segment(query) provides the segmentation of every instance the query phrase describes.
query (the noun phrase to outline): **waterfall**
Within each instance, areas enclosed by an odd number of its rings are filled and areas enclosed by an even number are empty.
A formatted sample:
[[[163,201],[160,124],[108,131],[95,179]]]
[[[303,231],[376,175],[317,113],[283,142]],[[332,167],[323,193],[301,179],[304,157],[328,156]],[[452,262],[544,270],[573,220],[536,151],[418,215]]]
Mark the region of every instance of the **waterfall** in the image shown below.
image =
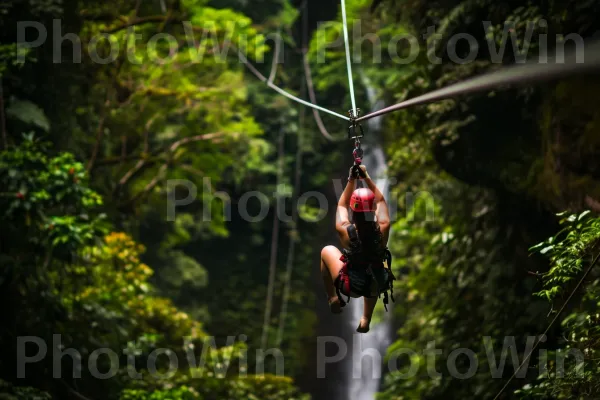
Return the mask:
[[[383,321],[371,327],[371,331],[366,334],[355,334],[353,338],[353,344],[347,344],[353,353],[351,368],[347,371],[349,383],[347,398],[353,400],[374,400],[375,396],[379,389],[381,380],[383,363],[376,365],[368,354],[374,349],[381,355],[383,360],[387,347],[392,344],[392,327],[390,313],[385,313]],[[364,155],[363,162],[367,167],[370,175],[387,198],[389,194],[389,190],[386,169],[386,158],[381,143],[380,134],[382,124],[380,116],[367,121],[363,143]],[[363,299],[355,299],[349,303],[346,324],[349,330],[355,331],[363,311]],[[361,80],[366,89],[371,110],[379,109],[384,107],[383,101],[377,99],[375,90],[364,73],[360,71]],[[361,353],[365,355],[364,360],[361,360]],[[379,302],[377,307],[382,307]]]
[[[370,332],[361,335],[355,332],[362,315],[363,299],[353,299],[340,315],[332,316],[327,303],[323,299],[323,285],[320,273],[315,270],[314,282],[315,293],[318,299],[316,310],[319,323],[317,327],[317,335],[322,337],[329,336],[340,338],[346,343],[348,352],[341,362],[326,365],[326,379],[317,379],[313,369],[309,372],[310,377],[304,384],[310,387],[313,400],[374,400],[379,389],[383,371],[383,358],[393,339],[393,330],[390,312],[385,314],[383,320],[376,324],[372,324]],[[381,143],[381,116],[368,120],[364,126],[365,136],[362,141],[364,152],[363,162],[367,166],[370,175],[387,198],[389,190],[386,174],[386,158]],[[375,89],[363,73],[359,70],[363,85],[366,89],[370,108],[374,110],[385,107],[382,101],[377,101]],[[374,365],[372,357],[368,354],[374,351],[381,356],[382,362]],[[327,233],[330,243],[336,243],[338,239],[334,229]],[[332,213],[330,223],[332,228],[335,223],[335,213]],[[331,189],[330,198],[335,198],[332,184]],[[377,306],[378,314],[382,306],[380,302]],[[336,349],[332,349],[328,354],[335,354]],[[364,354],[364,362],[360,357]],[[315,359],[315,367],[319,361]]]

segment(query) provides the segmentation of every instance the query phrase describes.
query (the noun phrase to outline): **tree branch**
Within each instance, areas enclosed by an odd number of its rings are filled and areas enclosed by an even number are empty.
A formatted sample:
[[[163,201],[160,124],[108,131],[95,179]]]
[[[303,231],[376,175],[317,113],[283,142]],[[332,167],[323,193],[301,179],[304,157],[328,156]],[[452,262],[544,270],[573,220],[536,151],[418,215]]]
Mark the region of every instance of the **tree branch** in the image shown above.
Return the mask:
[[[102,33],[112,34],[128,28],[134,26],[146,24],[151,23],[160,23],[164,24],[171,21],[178,22],[183,22],[183,20],[178,17],[170,15],[153,15],[155,16],[140,17],[131,19],[122,24],[106,30]],[[200,27],[192,26],[192,30],[196,32],[200,32],[204,33],[206,31]]]
[[[268,82],[272,84],[276,76],[277,72],[281,46],[281,35],[279,30],[276,38],[275,41],[275,50],[273,56],[272,64],[271,67],[271,71],[269,75]]]
[[[184,164],[180,166],[180,168],[191,173],[200,177],[204,177],[206,175],[204,172],[197,169],[189,165]]]
[[[146,164],[147,160],[145,158],[141,158],[135,166],[124,175],[119,182],[118,186],[122,186],[135,174]],[[151,127],[158,117],[160,115],[156,114],[146,122],[144,134],[144,154],[149,154],[149,132]]]
[[[316,98],[310,65],[308,59],[308,26],[307,7],[307,3],[305,0],[302,4],[303,15],[302,24],[302,57],[307,89],[311,103],[316,104]],[[328,132],[317,110],[313,108],[313,116],[319,130],[324,137],[332,142],[333,138]]]
[[[144,159],[137,161],[139,162],[123,176],[119,182],[118,186],[122,186],[126,184],[129,180],[147,164],[147,161]]]
[[[156,187],[160,181],[164,178],[166,171],[173,161],[173,153],[181,146],[194,142],[206,140],[213,140],[225,135],[221,131],[213,133],[198,135],[181,139],[173,143],[167,150],[171,155],[160,168],[157,174],[142,191],[132,197],[127,203],[131,204],[140,199]],[[141,160],[138,164],[123,177],[119,183],[120,185],[124,185],[133,175],[143,168],[146,164],[145,160]]]
[[[92,170],[100,148],[102,141],[104,133],[104,126],[106,118],[107,110],[110,103],[108,99],[108,92],[107,95],[107,99],[106,99],[96,134],[96,140],[89,162],[88,160],[87,170],[88,172]]]
[[[144,87],[140,89],[140,95],[148,95],[171,96],[175,96],[179,97],[186,96],[192,96],[198,93],[206,92],[212,89],[209,88],[200,87],[192,91],[180,91],[159,87]],[[223,91],[224,91],[229,88],[224,88]]]
[[[156,16],[138,17],[128,20],[124,23],[115,27],[103,31],[103,33],[109,33],[107,34],[115,33],[133,26],[146,24],[149,23],[163,22],[167,22],[168,18],[174,18],[161,15],[154,15]]]
[[[151,158],[144,153],[142,154],[133,154],[122,156],[118,156],[110,157],[95,161],[94,168],[100,167],[111,166],[116,164],[120,164],[124,162],[131,161],[147,160]]]
[[[133,203],[148,193],[163,179],[169,164],[169,162],[167,162],[161,166],[156,176],[146,186],[143,190],[130,199],[129,203]]]
[[[215,139],[224,135],[224,133],[220,132],[212,133],[183,138],[175,142],[170,146],[169,151],[173,152],[179,147],[190,143],[199,141]],[[234,133],[233,135],[239,135]]]
[[[269,330],[271,319],[276,273],[278,258],[279,230],[280,230],[279,218],[280,204],[276,197],[274,207],[273,220],[271,242],[269,268],[269,274],[267,290],[267,296],[265,306],[262,331],[260,349],[266,349],[268,344]],[[277,191],[279,191],[279,187],[282,183],[283,170],[285,166],[284,153],[284,135],[283,128],[280,127],[278,142],[277,184]]]
[[[96,13],[92,13],[88,10],[83,9],[79,13],[80,17],[81,17],[87,21],[100,21],[111,22],[117,19],[125,22],[127,20],[124,16],[120,15],[116,15],[115,13],[109,12]]]

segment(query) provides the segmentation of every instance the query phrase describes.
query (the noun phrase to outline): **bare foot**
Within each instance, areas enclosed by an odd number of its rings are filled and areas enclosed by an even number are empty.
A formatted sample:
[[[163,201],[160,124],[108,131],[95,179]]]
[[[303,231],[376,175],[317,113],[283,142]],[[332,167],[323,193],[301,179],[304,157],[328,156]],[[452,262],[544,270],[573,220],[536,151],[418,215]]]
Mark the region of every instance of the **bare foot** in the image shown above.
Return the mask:
[[[330,309],[333,314],[339,314],[343,311],[342,310],[339,298],[336,296],[337,297],[330,298],[329,301],[329,305]]]
[[[361,319],[358,328],[355,330],[359,333],[367,333],[370,329],[370,320],[365,317],[361,317]]]

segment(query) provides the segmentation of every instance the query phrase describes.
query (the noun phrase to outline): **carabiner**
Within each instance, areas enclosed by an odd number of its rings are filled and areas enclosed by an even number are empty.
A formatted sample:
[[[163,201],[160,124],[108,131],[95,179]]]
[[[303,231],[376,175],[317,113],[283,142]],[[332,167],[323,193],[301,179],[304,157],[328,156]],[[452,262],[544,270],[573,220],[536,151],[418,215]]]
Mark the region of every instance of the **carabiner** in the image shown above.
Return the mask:
[[[359,124],[354,123],[348,127],[348,139],[354,139],[361,138],[364,136],[364,132],[362,126]]]
[[[354,111],[349,109],[348,113],[350,118],[350,125],[348,129],[348,138],[351,139],[356,139],[361,138],[364,136],[364,132],[362,126],[358,123],[356,121],[360,113],[360,109],[356,108],[356,115],[354,115]]]
[[[360,142],[358,138],[356,138],[355,141],[355,147],[353,151],[353,157],[355,161],[355,165],[360,165],[362,162],[363,155],[364,153],[361,147]]]

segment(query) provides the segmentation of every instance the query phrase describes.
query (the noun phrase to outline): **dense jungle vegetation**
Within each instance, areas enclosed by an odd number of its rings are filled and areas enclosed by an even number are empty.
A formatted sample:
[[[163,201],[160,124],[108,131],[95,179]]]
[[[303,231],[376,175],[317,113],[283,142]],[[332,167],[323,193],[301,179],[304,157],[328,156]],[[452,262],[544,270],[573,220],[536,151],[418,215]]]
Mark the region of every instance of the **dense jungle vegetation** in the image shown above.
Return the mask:
[[[332,381],[313,382],[318,303],[324,301],[315,279],[320,249],[329,238],[331,217],[314,222],[319,213],[316,201],[296,208],[298,195],[310,191],[333,192],[331,179],[345,177],[351,144],[344,140],[347,123],[322,113],[331,141],[309,111],[272,91],[241,63],[238,50],[269,78],[273,60],[280,62],[273,82],[308,100],[313,85],[318,104],[341,113],[350,108],[339,2],[271,0],[12,0],[0,4],[0,300],[0,399],[118,399],[125,400],[250,399],[308,399]],[[492,378],[483,337],[490,337],[499,358],[504,338],[512,335],[521,360],[529,337],[541,335],[575,288],[575,294],[541,345],[550,363],[534,353],[522,376],[510,382],[501,399],[600,399],[600,268],[592,269],[581,286],[575,287],[600,249],[600,117],[597,102],[600,79],[594,76],[575,76],[559,82],[499,90],[399,111],[384,117],[382,141],[388,161],[388,177],[395,180],[389,199],[399,205],[390,242],[398,279],[393,310],[394,341],[388,350],[415,349],[415,357],[401,362],[399,372],[385,375],[377,399],[493,399],[515,369],[510,354],[501,380]],[[367,109],[367,81],[387,105],[517,62],[540,59],[546,50],[578,43],[569,34],[575,33],[591,43],[600,29],[600,1],[550,0],[347,0],[349,26],[360,20],[360,34],[369,38],[353,45],[355,81],[359,106]],[[480,367],[466,380],[448,374],[447,356],[458,347],[474,350]],[[249,190],[267,195],[268,211],[250,199],[249,215],[267,214],[258,221],[247,221],[237,212]],[[581,371],[568,356],[564,373],[554,359],[574,348],[586,355]],[[440,376],[429,376],[424,350],[433,346],[442,350],[434,366]],[[285,354],[285,377],[272,355],[261,362],[261,350],[275,347]],[[17,368],[24,356],[32,357],[44,342],[49,356]],[[183,181],[194,182],[198,195],[173,210],[170,206],[191,194]],[[456,41],[456,33],[470,33],[478,50],[471,59],[467,40]],[[45,43],[29,48],[18,41],[34,42],[43,28],[47,35]],[[273,35],[281,35],[285,46],[276,59]],[[112,372],[113,355],[95,349],[111,349],[121,368]],[[456,359],[462,374],[470,368],[466,358]],[[416,365],[420,371],[409,379],[402,374]],[[516,41],[499,54],[494,51],[512,38]],[[231,199],[231,214],[226,211],[223,192]],[[307,85],[305,60],[313,73]],[[278,211],[293,217],[277,219]]]

